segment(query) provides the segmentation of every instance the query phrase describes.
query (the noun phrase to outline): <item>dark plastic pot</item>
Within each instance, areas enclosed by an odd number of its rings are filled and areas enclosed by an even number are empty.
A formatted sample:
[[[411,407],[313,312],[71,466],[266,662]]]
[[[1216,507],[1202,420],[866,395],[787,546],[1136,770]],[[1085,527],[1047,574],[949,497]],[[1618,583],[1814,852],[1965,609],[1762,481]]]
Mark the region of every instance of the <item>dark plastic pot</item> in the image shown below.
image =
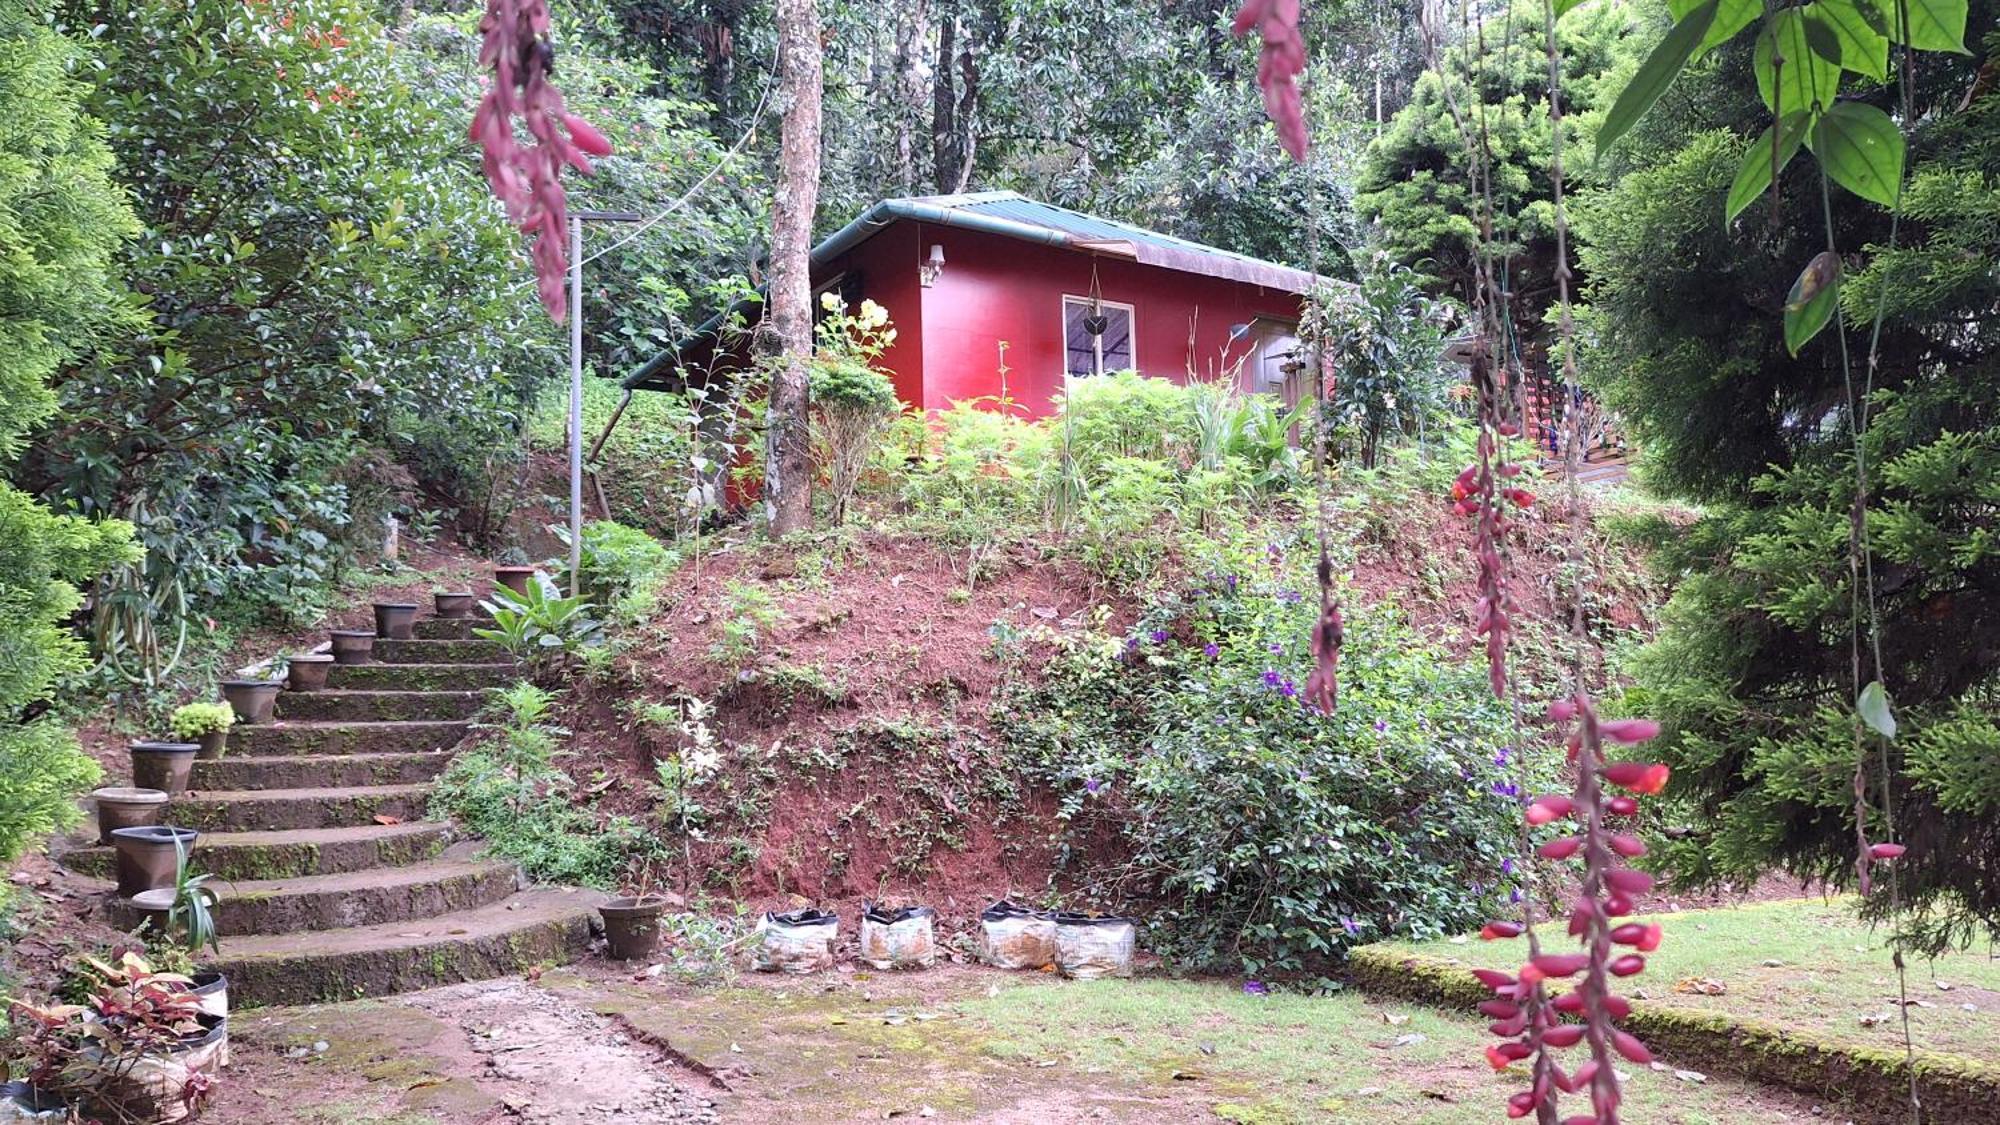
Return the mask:
[[[619,897],[599,907],[604,921],[610,957],[620,960],[637,960],[649,957],[657,945],[659,934],[658,919],[668,905],[666,899],[659,896]]]
[[[217,760],[225,755],[228,736],[228,727],[197,736],[197,743],[200,748],[197,754],[198,759],[207,760]]]
[[[330,631],[331,653],[336,663],[352,665],[369,663],[372,659],[372,651],[376,636],[373,632],[346,630]]]
[[[529,581],[536,572],[536,568],[525,566],[497,566],[494,572],[497,583],[523,596],[527,596]]]
[[[373,607],[377,637],[391,639],[410,639],[413,635],[414,620],[419,607],[414,603],[375,603]]]
[[[307,654],[289,658],[287,665],[287,689],[294,692],[308,693],[324,690],[336,658],[330,654]]]
[[[137,741],[129,745],[134,788],[159,790],[170,797],[187,792],[194,758],[200,747],[198,743],[179,743],[148,741]]]
[[[435,594],[436,613],[442,619],[464,619],[472,616],[476,603],[475,595],[469,592],[440,592]]]
[[[113,844],[112,833],[117,829],[157,824],[169,800],[168,793],[157,789],[129,787],[107,787],[92,792],[99,829],[99,845]]]
[[[277,695],[283,686],[282,682],[275,680],[228,680],[221,684],[222,695],[234,711],[239,722],[255,726],[272,722]]]
[[[118,892],[121,897],[131,898],[147,890],[173,887],[178,870],[177,840],[190,851],[199,835],[195,830],[167,826],[154,825],[119,829],[112,833],[116,851]]]

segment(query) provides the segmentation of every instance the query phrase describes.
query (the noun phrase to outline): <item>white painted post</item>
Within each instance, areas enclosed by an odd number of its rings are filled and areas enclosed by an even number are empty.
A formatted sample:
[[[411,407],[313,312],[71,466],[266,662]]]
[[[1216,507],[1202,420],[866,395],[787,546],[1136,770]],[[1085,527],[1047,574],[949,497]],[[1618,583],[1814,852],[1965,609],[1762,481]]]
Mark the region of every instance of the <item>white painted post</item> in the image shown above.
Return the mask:
[[[571,362],[568,428],[570,487],[570,575],[569,594],[573,597],[579,594],[582,526],[582,440],[583,355],[582,296],[582,216],[572,215],[570,221],[570,246],[569,309]]]

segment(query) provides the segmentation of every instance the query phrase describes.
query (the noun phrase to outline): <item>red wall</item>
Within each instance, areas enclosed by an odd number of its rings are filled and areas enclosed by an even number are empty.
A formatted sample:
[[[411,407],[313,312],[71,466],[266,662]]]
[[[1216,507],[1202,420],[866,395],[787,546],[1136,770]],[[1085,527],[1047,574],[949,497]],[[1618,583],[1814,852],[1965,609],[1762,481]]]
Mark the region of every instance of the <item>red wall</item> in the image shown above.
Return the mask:
[[[867,295],[888,306],[900,329],[898,355],[892,358],[904,398],[927,409],[946,409],[954,401],[999,393],[998,341],[1007,340],[1007,393],[1030,416],[1046,416],[1064,385],[1062,296],[1088,296],[1093,258],[1087,254],[964,229],[902,221],[875,236],[854,253],[880,259],[889,268],[868,270]],[[1192,367],[1205,378],[1227,348],[1230,360],[1243,356],[1247,341],[1228,342],[1230,328],[1260,315],[1295,321],[1301,304],[1296,294],[1105,257],[1096,258],[1102,299],[1134,305],[1135,361],[1142,374],[1184,381],[1191,365],[1189,330],[1194,327]],[[934,244],[945,247],[945,266],[935,286],[925,290],[916,285],[916,264]],[[921,398],[905,388],[906,343],[917,338],[922,329]],[[922,312],[915,324],[899,309],[908,299],[891,293],[890,282],[921,294]]]

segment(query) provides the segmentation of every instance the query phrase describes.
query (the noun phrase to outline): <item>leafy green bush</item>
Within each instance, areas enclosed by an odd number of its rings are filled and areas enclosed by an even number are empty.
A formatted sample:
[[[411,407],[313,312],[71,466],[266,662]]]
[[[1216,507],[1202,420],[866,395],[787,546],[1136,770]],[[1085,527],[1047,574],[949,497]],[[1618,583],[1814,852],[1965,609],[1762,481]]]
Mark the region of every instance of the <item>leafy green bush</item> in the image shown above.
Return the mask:
[[[650,610],[655,584],[678,563],[677,554],[645,531],[606,519],[584,524],[580,557],[580,593],[587,603],[604,608],[609,617],[623,621],[636,620]],[[564,591],[570,587],[566,564],[555,580],[555,585]],[[566,547],[570,538],[567,527],[558,525],[550,529]]]
[[[577,782],[556,764],[564,731],[548,723],[554,700],[548,691],[520,682],[500,694],[501,717],[478,746],[455,758],[438,780],[431,797],[433,815],[454,819],[484,839],[492,852],[519,864],[532,881],[616,889],[623,880],[630,861],[651,851],[650,839],[631,818],[599,816],[590,806],[577,803]]]
[[[1398,935],[1433,937],[1475,926],[1504,891],[1516,846],[1516,768],[1506,747],[1510,718],[1483,687],[1483,671],[1454,663],[1415,634],[1389,605],[1349,613],[1339,707],[1321,715],[1298,698],[1311,664],[1304,642],[1318,606],[1285,576],[1303,577],[1301,565],[1274,569],[1262,559],[1240,558],[1240,569],[1213,574],[1192,594],[1162,599],[1125,638],[1063,639],[1041,682],[1009,691],[1002,727],[1014,745],[1062,795],[1062,813],[1081,833],[1102,827],[1123,836],[1140,886],[1154,896],[1155,947],[1193,965],[1263,974],[1309,972],[1353,944]],[[1273,544],[1270,557],[1284,563],[1284,546]]]
[[[191,739],[228,729],[236,722],[233,708],[226,702],[192,702],[176,708],[169,717],[170,728],[176,738]]]
[[[901,408],[890,376],[874,365],[883,351],[893,344],[896,333],[884,308],[871,300],[862,301],[857,311],[851,315],[835,293],[827,292],[821,299],[825,313],[816,328],[817,345],[811,369],[812,434],[816,461],[828,475],[832,522],[837,526],[845,522],[847,506],[882,437]]]

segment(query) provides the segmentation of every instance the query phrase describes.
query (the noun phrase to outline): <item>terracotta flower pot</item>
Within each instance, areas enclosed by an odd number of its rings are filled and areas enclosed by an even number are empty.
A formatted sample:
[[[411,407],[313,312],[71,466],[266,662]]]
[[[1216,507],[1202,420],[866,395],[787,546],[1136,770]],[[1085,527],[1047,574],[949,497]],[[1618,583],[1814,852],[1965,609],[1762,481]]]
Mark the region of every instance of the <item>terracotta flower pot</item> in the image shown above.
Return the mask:
[[[272,722],[277,695],[283,686],[282,682],[275,680],[228,680],[221,683],[221,691],[224,698],[235,712],[238,722],[253,725],[267,724]]]
[[[667,899],[657,896],[616,898],[599,907],[605,926],[610,958],[621,960],[640,960],[650,956],[657,944],[659,936],[658,918],[667,906]]]
[[[168,793],[156,789],[128,787],[99,788],[92,793],[99,830],[98,844],[107,846],[113,843],[112,833],[117,829],[157,824],[169,800]]]
[[[476,603],[475,595],[470,592],[440,592],[435,594],[436,613],[442,619],[464,619],[472,616]]]
[[[222,758],[226,752],[228,729],[224,729],[208,732],[197,737],[197,743],[200,747],[196,758],[203,760],[214,760]]]
[[[414,622],[418,607],[416,603],[375,603],[373,607],[377,638],[410,639],[413,635]]]
[[[139,741],[129,744],[134,788],[158,790],[171,797],[187,791],[195,754],[200,750],[199,744],[146,741]]]
[[[506,587],[518,594],[525,596],[532,577],[536,572],[536,568],[527,566],[503,566],[495,568],[494,574],[498,584]]]
[[[332,656],[337,664],[364,664],[372,661],[372,651],[376,636],[374,632],[347,630],[335,630],[330,633]]]
[[[117,829],[113,834],[119,896],[131,898],[147,890],[173,887],[178,870],[177,840],[190,850],[199,834],[195,830],[157,825]]]
[[[325,690],[336,656],[329,654],[307,654],[288,658],[286,689],[296,692],[312,692]]]

